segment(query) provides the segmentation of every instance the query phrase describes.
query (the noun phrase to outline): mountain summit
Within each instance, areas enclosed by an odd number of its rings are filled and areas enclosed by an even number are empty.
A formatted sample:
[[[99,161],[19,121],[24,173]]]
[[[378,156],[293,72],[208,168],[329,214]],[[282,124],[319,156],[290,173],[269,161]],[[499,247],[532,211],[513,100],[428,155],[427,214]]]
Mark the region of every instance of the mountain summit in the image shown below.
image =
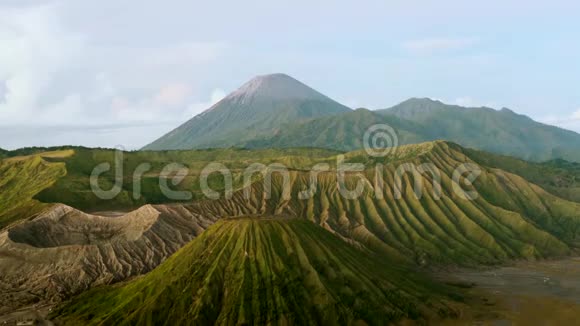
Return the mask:
[[[310,119],[347,112],[351,109],[331,99],[288,75],[278,73],[258,76],[249,81],[210,108],[144,148],[150,150],[184,149],[218,147],[227,147],[237,145],[244,141],[259,137],[266,137],[273,136],[284,124],[301,122]]]
[[[267,100],[286,100],[293,99],[316,100],[326,101],[330,99],[322,94],[297,80],[285,74],[279,73],[262,75],[253,78],[228,96],[229,99],[238,99],[242,101]]]

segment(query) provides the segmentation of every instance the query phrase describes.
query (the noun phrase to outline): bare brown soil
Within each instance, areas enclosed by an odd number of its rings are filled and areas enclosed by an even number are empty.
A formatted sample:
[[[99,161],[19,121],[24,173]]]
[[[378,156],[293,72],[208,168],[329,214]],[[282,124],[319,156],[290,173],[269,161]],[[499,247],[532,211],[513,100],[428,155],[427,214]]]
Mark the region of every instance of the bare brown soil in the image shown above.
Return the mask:
[[[456,320],[448,320],[440,323],[446,325],[580,325],[580,257],[571,259],[535,262],[523,262],[504,267],[486,270],[461,270],[450,273],[439,274],[438,278],[460,287],[464,287],[468,300],[460,318]]]

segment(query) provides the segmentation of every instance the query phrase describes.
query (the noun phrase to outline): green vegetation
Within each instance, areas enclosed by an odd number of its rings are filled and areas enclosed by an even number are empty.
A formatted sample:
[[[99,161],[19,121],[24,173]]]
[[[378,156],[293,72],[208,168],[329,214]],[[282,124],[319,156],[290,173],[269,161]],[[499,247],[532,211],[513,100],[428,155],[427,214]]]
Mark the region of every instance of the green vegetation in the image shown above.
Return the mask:
[[[225,149],[152,152],[127,152],[123,154],[124,179],[122,193],[112,201],[101,201],[90,191],[89,176],[96,164],[114,161],[114,150],[81,148],[6,158],[0,163],[2,216],[3,225],[35,216],[49,202],[63,202],[74,207],[93,210],[126,209],[145,203],[169,201],[160,192],[158,185],[160,170],[168,163],[182,163],[190,169],[187,178],[174,188],[193,191],[193,201],[148,207],[173,223],[154,224],[166,234],[198,235],[194,240],[152,272],[127,283],[90,290],[54,313],[68,324],[228,324],[302,324],[306,323],[339,324],[357,323],[384,324],[385,320],[414,319],[425,320],[437,315],[454,315],[453,293],[415,275],[412,269],[434,266],[497,264],[516,259],[533,260],[571,255],[580,249],[580,203],[564,200],[520,176],[498,167],[514,170],[522,169],[531,178],[574,181],[577,165],[561,161],[537,164],[487,154],[442,141],[400,146],[395,154],[382,158],[369,157],[364,150],[344,153],[347,162],[360,162],[366,167],[361,173],[347,173],[344,184],[353,190],[364,175],[363,194],[355,199],[345,199],[337,190],[336,158],[339,152],[320,149]],[[201,200],[198,175],[206,163],[221,162],[233,172],[235,191],[231,199]],[[257,162],[264,164],[278,162],[289,166],[290,199],[282,197],[283,177],[277,173],[273,175],[271,196],[267,197],[263,181],[258,175],[249,187],[249,197],[245,196],[240,175],[247,166]],[[462,199],[454,189],[452,178],[456,168],[463,163],[478,163],[482,173],[472,186],[462,183],[463,189],[478,192],[474,200]],[[427,163],[437,168],[441,178],[441,199],[435,195],[432,173],[404,174],[400,182],[401,199],[395,195],[395,172],[403,162],[418,166]],[[298,194],[310,186],[309,168],[318,163],[330,163],[331,171],[318,174],[315,196],[301,200]],[[132,197],[132,172],[143,162],[152,164],[143,181],[143,197],[137,200]],[[223,178],[215,172],[209,180],[212,188],[223,192]],[[101,178],[101,186],[107,190],[116,178],[111,170]],[[377,163],[382,165],[383,188],[374,187]],[[137,243],[123,243],[123,252],[141,252]],[[412,189],[419,180],[423,196],[416,197]],[[203,222],[203,229],[196,223],[188,224],[190,218]],[[217,224],[201,232],[217,220]],[[111,245],[105,242],[99,248]]]
[[[471,158],[479,163],[479,164],[504,170],[521,176],[529,181],[538,185],[556,196],[575,202],[580,202],[580,163],[570,162],[561,159],[553,160],[541,163],[528,162],[517,158],[473,150],[465,150]]]
[[[334,191],[337,180],[332,172],[319,179],[317,196],[308,200],[290,202],[291,210],[321,225],[327,225],[346,238],[354,239],[365,246],[392,256],[405,257],[419,264],[458,264],[465,265],[494,264],[513,259],[536,259],[567,255],[580,248],[580,204],[560,199],[516,175],[482,166],[482,173],[473,186],[466,189],[478,192],[478,197],[472,201],[460,198],[452,187],[452,176],[456,167],[463,163],[473,162],[462,147],[451,143],[437,142],[402,147],[394,160],[385,164],[384,188],[380,197],[369,183],[365,188],[364,195],[356,200],[346,200]],[[408,172],[402,179],[402,197],[396,200],[394,192],[394,175],[399,164],[404,162],[419,165],[425,163],[434,164],[441,173],[442,196],[439,200],[434,196],[432,176],[428,173],[421,175],[422,197],[416,199],[413,189],[415,178]],[[365,173],[367,180],[374,180],[375,171],[370,164]],[[348,189],[353,189],[359,178],[352,175],[347,181]],[[293,187],[293,199],[304,185],[298,184]],[[356,159],[356,152],[347,154]]]
[[[54,164],[65,163],[67,172],[55,182],[34,188],[41,190],[34,198],[45,203],[60,202],[80,209],[92,211],[115,210],[128,210],[147,203],[159,204],[172,202],[160,191],[159,175],[165,164],[178,162],[189,168],[189,175],[174,189],[191,191],[194,198],[180,203],[195,202],[195,210],[201,213],[211,209],[213,216],[227,217],[251,214],[283,215],[304,218],[333,230],[344,238],[352,240],[373,251],[416,264],[458,264],[462,265],[495,264],[511,259],[535,259],[568,255],[580,248],[580,204],[562,199],[520,177],[517,169],[497,169],[494,162],[505,162],[489,154],[466,149],[456,144],[440,141],[400,147],[395,154],[384,158],[371,158],[363,150],[345,153],[347,162],[359,162],[366,166],[365,174],[367,181],[363,195],[355,200],[346,200],[337,190],[337,172],[331,171],[319,175],[315,196],[309,199],[299,199],[299,193],[310,186],[309,168],[318,163],[328,163],[335,170],[337,152],[319,149],[267,149],[261,150],[227,149],[153,152],[149,151],[124,153],[124,175],[122,192],[112,200],[101,200],[90,190],[89,177],[94,167],[101,162],[113,162],[114,151],[77,149],[73,156],[44,158]],[[252,197],[247,200],[242,189],[242,172],[251,164],[257,162],[267,165],[275,162],[285,164],[290,170],[291,201],[281,198],[282,177],[274,172],[272,197],[266,199],[260,174],[255,175],[251,189]],[[235,192],[233,199],[205,200],[200,190],[199,175],[206,164],[213,161],[222,163],[232,171]],[[442,199],[435,198],[433,187],[433,179],[430,173],[421,174],[422,197],[416,199],[413,189],[415,179],[410,172],[404,175],[401,186],[402,198],[396,200],[394,190],[396,169],[403,163],[411,163],[417,166],[428,162],[441,171]],[[483,172],[471,189],[477,191],[478,199],[471,201],[460,198],[454,190],[451,179],[455,170],[461,163],[479,163]],[[143,162],[151,163],[151,169],[143,176],[142,198],[133,199],[133,171]],[[571,178],[575,171],[568,166],[564,168],[549,167],[539,171],[537,175],[558,180],[560,171]],[[380,197],[373,185],[376,163],[383,164],[384,186]],[[224,179],[219,173],[213,173],[208,180],[212,188],[223,193]],[[102,175],[100,182],[103,189],[110,189],[115,179],[113,170]],[[354,189],[360,178],[355,174],[347,174],[347,188]],[[529,163],[529,171],[546,165]],[[548,164],[559,166],[565,163],[552,162]],[[534,178],[534,173],[527,173],[529,178]],[[20,218],[31,216],[25,212]]]
[[[70,150],[74,151],[83,149],[87,150],[91,149],[90,148],[79,146],[73,146],[67,145],[65,146],[39,147],[25,147],[9,151],[4,151],[4,157],[8,157],[27,156],[49,152],[54,152]],[[0,155],[2,155],[2,151],[0,148]],[[92,148],[95,149],[103,149],[101,148]]]
[[[57,202],[66,204],[80,209],[93,211],[113,209],[120,209],[124,210],[138,207],[147,203],[156,204],[171,202],[161,191],[159,185],[160,175],[164,167],[171,163],[178,163],[183,165],[190,171],[185,179],[172,189],[192,192],[194,200],[204,198],[200,188],[199,176],[203,168],[211,162],[217,162],[226,166],[232,173],[234,186],[239,189],[243,183],[242,173],[251,163],[261,163],[267,165],[271,163],[280,163],[295,169],[307,169],[321,160],[335,156],[338,152],[330,150],[310,148],[249,150],[236,148],[180,151],[151,151],[123,152],[123,169],[122,190],[118,196],[110,200],[104,200],[99,198],[92,192],[90,184],[90,176],[95,167],[102,163],[110,163],[111,169],[99,177],[99,184],[102,189],[107,190],[111,189],[115,181],[115,151],[103,149],[86,149],[80,148],[75,150],[75,155],[56,161],[65,163],[68,173],[51,187],[46,189],[37,195],[37,199],[43,202]],[[149,163],[152,167],[143,175],[141,188],[142,196],[137,199],[133,198],[133,174],[141,163]],[[208,182],[214,190],[224,189],[223,177],[215,173],[209,176]]]
[[[344,325],[363,322],[370,325],[381,325],[402,319],[424,319],[430,316],[444,317],[456,315],[450,307],[450,296],[457,299],[446,287],[436,285],[412,272],[393,265],[389,261],[353,247],[323,228],[301,219],[281,219],[237,218],[221,220],[148,274],[124,284],[99,288],[84,293],[53,314],[61,323],[73,325],[172,325],[289,324],[304,325],[309,324]]]
[[[448,105],[427,99],[411,99],[389,109],[374,111],[359,109],[348,113],[315,119],[299,123],[288,123],[273,137],[258,137],[238,144],[252,148],[277,147],[294,147],[300,144],[311,144],[318,147],[349,151],[363,148],[363,136],[370,126],[378,124],[386,124],[392,127],[397,133],[399,144],[414,144],[427,141],[446,140],[455,142],[463,146],[521,158],[533,161],[543,161],[558,158],[563,158],[574,161],[580,161],[580,137],[577,133],[538,123],[525,116],[518,115],[506,109],[499,111],[487,108],[466,108]]]
[[[63,253],[79,249],[79,262],[96,265],[74,265],[65,275],[97,273],[97,269],[74,266],[104,266],[121,280],[159,266],[151,272],[125,283],[91,289],[55,311],[52,316],[67,325],[296,324],[382,324],[413,319],[422,323],[455,315],[460,297],[454,291],[423,278],[413,270],[430,266],[497,264],[516,259],[532,260],[569,255],[580,251],[580,164],[558,159],[539,164],[462,147],[467,146],[538,161],[561,157],[580,161],[580,135],[539,123],[506,109],[462,108],[427,99],[411,99],[387,110],[373,112],[363,109],[352,111],[285,75],[277,74],[256,78],[211,108],[152,144],[148,149],[178,149],[241,146],[258,149],[234,148],[122,152],[122,176],[115,175],[115,150],[64,146],[50,149],[33,147],[12,151],[0,150],[0,229],[35,217],[51,203],[63,203],[85,211],[127,210],[154,203],[131,215],[137,223],[128,225],[127,218],[96,217],[68,208],[51,210],[51,217],[12,227],[5,243],[19,239],[29,244],[58,244]],[[394,154],[378,159],[361,150],[364,132],[375,124],[388,124],[396,130],[400,146]],[[285,178],[274,172],[271,193],[266,190],[261,173],[253,176],[251,185],[243,189],[243,171],[253,163],[281,163],[288,168],[290,199],[283,196]],[[232,173],[234,192],[231,198],[223,196],[225,181],[219,173],[210,174],[208,184],[222,195],[218,200],[206,200],[200,188],[200,174],[209,163],[220,163]],[[173,162],[188,170],[186,177],[171,188],[192,193],[192,198],[178,201],[166,197],[159,184],[163,169]],[[363,170],[345,175],[344,184],[348,190],[362,185],[362,194],[354,199],[344,198],[338,188],[337,157],[343,154],[348,163],[363,163]],[[460,182],[463,189],[477,194],[471,201],[462,197],[454,180],[455,169],[466,162],[478,164],[482,174],[472,183]],[[112,168],[99,177],[99,187],[108,191],[119,179],[122,191],[112,199],[102,200],[91,190],[90,177],[96,167],[105,162]],[[31,277],[37,266],[14,280],[14,290],[33,279],[41,296],[51,291],[64,291],[57,283],[42,284],[45,277]],[[52,265],[40,264],[52,281],[60,276],[51,270],[71,257],[58,256],[56,264],[32,246],[23,257],[41,256]],[[417,167],[429,164],[436,172],[396,174],[402,163]],[[331,170],[318,174],[315,186],[311,184],[311,166],[327,162]],[[90,284],[66,276],[70,288]],[[147,164],[137,186],[133,174]],[[162,260],[194,237],[190,243],[159,265]],[[308,189],[315,190],[313,196],[301,198]],[[440,178],[440,197],[435,191]],[[68,225],[57,218],[66,216]]]
[[[8,158],[0,161],[0,229],[15,221],[24,217],[30,217],[42,209],[45,205],[33,199],[35,195],[54,184],[60,178],[66,175],[65,164],[48,162],[46,158],[53,157],[64,157],[73,153],[63,150],[58,152],[48,152],[38,155]]]
[[[562,158],[573,161],[580,161],[580,135],[574,132],[536,122],[526,116],[517,114],[510,110],[505,108],[499,111],[489,108],[468,108],[452,105],[447,105],[439,101],[413,98],[389,109],[378,111],[386,115],[398,117],[417,124],[421,126],[421,136],[426,140],[432,140],[439,139],[453,141],[463,146],[500,154],[514,156],[533,161],[543,161],[558,158]]]
[[[375,112],[364,109],[359,109],[346,113],[312,120],[302,123],[287,124],[273,137],[256,138],[242,144],[244,147],[255,148],[274,147],[283,148],[299,146],[299,144],[310,144],[315,147],[328,148],[350,151],[364,148],[363,137],[367,129],[372,126],[378,124],[387,124],[396,130],[401,144],[420,143],[426,139],[419,135],[421,126],[415,124],[395,117],[386,117]]]

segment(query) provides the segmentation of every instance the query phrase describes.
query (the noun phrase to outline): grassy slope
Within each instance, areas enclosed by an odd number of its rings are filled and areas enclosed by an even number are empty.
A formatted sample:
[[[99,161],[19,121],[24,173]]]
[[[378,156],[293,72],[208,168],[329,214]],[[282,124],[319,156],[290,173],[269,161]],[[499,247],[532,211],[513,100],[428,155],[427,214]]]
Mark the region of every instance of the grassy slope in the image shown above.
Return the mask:
[[[114,325],[169,325],[294,324],[298,325],[313,324],[349,324],[355,321],[363,321],[372,325],[380,325],[403,318],[417,319],[429,314],[440,314],[444,316],[452,312],[445,303],[448,290],[397,267],[382,259],[348,245],[338,237],[318,226],[304,220],[238,218],[221,220],[149,274],[122,285],[94,289],[71,301],[69,305],[53,314],[66,324]]]
[[[17,220],[23,217],[30,217],[40,210],[44,205],[32,198],[38,193],[54,184],[58,179],[66,175],[65,163],[52,163],[47,161],[46,158],[63,157],[73,154],[69,151],[61,151],[59,152],[48,152],[41,155],[36,155],[8,158],[0,161],[0,207],[0,229]]]
[[[308,167],[320,162],[335,163],[336,152],[304,149],[255,151],[231,149],[192,151],[146,152],[126,153],[124,191],[112,201],[101,201],[90,191],[88,176],[96,164],[112,160],[113,152],[109,150],[77,150],[75,155],[60,160],[66,163],[68,174],[35,197],[43,202],[62,202],[79,208],[91,210],[126,209],[147,202],[153,203],[167,201],[159,191],[158,174],[162,166],[169,162],[181,162],[190,167],[190,176],[176,188],[192,190],[200,198],[198,173],[205,164],[214,160],[223,163],[233,170],[235,187],[239,188],[242,182],[241,173],[251,162],[281,162],[291,167],[292,201],[280,200],[280,178],[275,176],[274,197],[266,199],[259,179],[253,185],[254,197],[248,202],[239,191],[231,201],[219,201],[200,205],[220,211],[219,216],[233,216],[241,214],[282,214],[306,218],[376,251],[412,260],[420,264],[486,264],[521,258],[531,259],[567,255],[580,246],[580,204],[563,200],[548,193],[518,176],[483,164],[484,172],[475,185],[480,195],[476,201],[461,200],[453,191],[451,177],[455,168],[461,163],[472,162],[473,152],[451,143],[436,142],[401,147],[396,155],[383,159],[370,159],[363,151],[346,153],[347,161],[364,163],[367,167],[366,174],[368,180],[374,180],[374,163],[382,163],[385,168],[383,199],[377,199],[370,185],[359,200],[344,200],[336,190],[336,172],[320,174],[317,195],[309,200],[298,200],[298,192],[305,189],[309,181]],[[435,164],[442,172],[443,197],[440,201],[433,197],[430,174],[423,175],[424,196],[417,200],[412,192],[413,179],[409,173],[403,179],[403,199],[394,199],[393,176],[398,165],[405,162],[419,164],[427,162]],[[135,166],[144,161],[151,162],[153,170],[144,181],[144,197],[137,201],[131,198],[132,181],[131,176]],[[223,179],[216,172],[209,181],[214,189],[223,188]],[[103,185],[112,183],[113,177],[111,173],[103,179]],[[358,179],[353,176],[348,179],[349,188],[353,188]],[[31,215],[21,214],[21,218]]]
[[[243,143],[244,146],[252,148],[277,147],[295,147],[301,144],[308,144],[319,147],[350,151],[363,148],[363,137],[367,129],[371,126],[378,124],[387,124],[395,129],[398,137],[401,144],[418,143],[427,139],[419,134],[421,126],[395,117],[389,117],[364,109],[358,109],[354,111],[338,115],[316,119],[302,123],[289,124],[280,129],[276,136],[272,137],[259,138]]]
[[[17,149],[4,152],[5,157],[9,157],[28,156],[50,152],[74,151],[82,149],[88,150],[90,148],[79,146],[64,145],[66,146],[39,147],[25,147]],[[0,150],[0,155],[2,155],[1,152],[3,150]],[[96,149],[101,149],[99,148],[93,148]]]
[[[320,174],[317,196],[311,199],[286,201],[280,198],[280,178],[274,178],[273,198],[266,200],[260,182],[252,184],[252,198],[245,202],[238,191],[232,200],[211,202],[212,209],[227,211],[223,216],[256,214],[301,217],[290,220],[229,219],[220,222],[184,248],[151,273],[126,284],[92,290],[59,311],[69,324],[160,324],[248,323],[287,322],[297,324],[309,323],[344,324],[349,321],[363,320],[370,324],[384,324],[385,319],[417,318],[438,312],[449,313],[444,297],[438,295],[447,291],[388,264],[397,258],[422,264],[477,264],[498,263],[511,259],[533,259],[565,255],[580,247],[580,204],[560,199],[519,176],[482,163],[481,154],[444,141],[401,147],[395,155],[384,159],[371,159],[362,152],[346,153],[349,162],[362,162],[368,167],[364,174],[371,181],[374,175],[373,164],[383,163],[386,169],[383,199],[377,199],[373,189],[367,186],[364,195],[356,200],[345,200],[336,191],[336,174],[332,172]],[[96,164],[112,159],[113,151],[78,149],[73,156],[56,153],[6,159],[0,163],[0,202],[3,212],[19,212],[16,217],[30,216],[38,202],[31,199],[42,188],[44,194],[61,195],[72,203],[81,204],[87,202],[88,174]],[[224,149],[220,150],[127,153],[125,163],[128,172],[144,160],[152,163],[154,171],[168,162],[185,162],[195,175],[209,161],[220,161],[238,171],[252,162],[283,162],[294,167],[291,173],[293,199],[304,188],[309,178],[306,168],[317,162],[332,162],[336,153],[323,150],[268,150],[256,151]],[[422,177],[426,188],[422,198],[416,199],[411,191],[413,179],[405,174],[402,185],[403,199],[395,200],[393,192],[393,175],[398,163],[434,163],[442,173],[443,196],[439,201],[433,197],[428,174]],[[450,178],[456,165],[467,162],[480,162],[484,172],[474,185],[480,195],[476,201],[462,200],[453,193]],[[347,184],[351,189],[358,179],[352,175],[347,178]],[[363,249],[358,250],[341,240],[346,239]],[[210,202],[196,204],[209,209]],[[315,225],[334,231],[335,236]],[[116,204],[125,204],[122,195]]]
[[[472,159],[485,166],[493,167],[517,174],[542,187],[557,196],[571,201],[580,202],[580,163],[570,162],[562,160],[554,160],[542,163],[534,163],[511,157],[488,153],[475,150],[466,150]]]
[[[61,160],[66,163],[68,173],[66,177],[59,180],[51,187],[46,189],[37,196],[40,201],[47,202],[59,202],[82,209],[89,210],[123,209],[132,208],[148,203],[158,204],[172,201],[165,197],[159,188],[159,174],[168,163],[179,163],[185,165],[189,170],[188,176],[174,190],[187,190],[193,192],[193,199],[198,199],[203,197],[200,189],[199,176],[203,167],[212,162],[216,162],[226,165],[232,172],[235,186],[240,187],[243,181],[242,176],[243,169],[256,161],[267,165],[274,162],[283,164],[292,168],[308,168],[320,160],[338,154],[332,150],[310,148],[250,150],[242,149],[219,149],[176,151],[152,151],[130,152],[124,153],[123,162],[124,175],[122,192],[112,200],[100,200],[91,190],[89,179],[92,171],[98,164],[106,162],[114,166],[114,151],[102,149],[79,149],[75,150],[75,156]],[[140,163],[151,163],[151,170],[144,175],[142,185],[142,196],[139,200],[132,197],[133,189],[133,174]],[[114,167],[108,172],[99,177],[99,185],[105,190],[111,189],[115,180]],[[213,189],[223,189],[223,180],[219,174],[215,173],[210,175],[209,182]]]
[[[323,176],[319,180],[317,196],[312,199],[292,201],[288,210],[334,230],[347,238],[353,239],[374,250],[405,257],[421,264],[459,264],[464,265],[497,263],[511,259],[532,259],[567,255],[580,246],[580,204],[563,200],[548,193],[518,176],[499,170],[483,167],[483,172],[471,190],[477,189],[479,196],[473,201],[461,199],[453,192],[451,177],[455,168],[461,163],[472,162],[460,146],[443,142],[402,147],[394,160],[385,166],[385,187],[382,195],[384,199],[378,199],[370,186],[366,187],[365,194],[357,200],[345,200],[334,190],[336,186],[336,177],[332,172]],[[402,199],[395,199],[393,189],[395,170],[400,162],[410,162],[418,165],[427,162],[435,164],[441,172],[443,196],[439,201],[433,195],[432,180],[429,174],[423,175],[423,196],[417,200],[412,191],[413,179],[409,173],[403,177]],[[305,182],[306,176],[296,176],[296,182],[293,188],[293,198],[303,187],[300,182]],[[348,153],[352,160],[364,161],[367,156]],[[374,180],[374,168],[365,171],[368,180]],[[351,190],[358,178],[353,177],[346,182]]]

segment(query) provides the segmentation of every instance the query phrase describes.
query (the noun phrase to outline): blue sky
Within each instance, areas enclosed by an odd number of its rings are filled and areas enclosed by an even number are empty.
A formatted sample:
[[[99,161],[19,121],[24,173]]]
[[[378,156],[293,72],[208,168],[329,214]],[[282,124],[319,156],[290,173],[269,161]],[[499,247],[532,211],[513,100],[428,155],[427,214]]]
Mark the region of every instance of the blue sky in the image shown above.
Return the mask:
[[[0,148],[15,148],[23,146],[73,144],[80,145],[137,148],[153,140],[209,106],[255,75],[277,72],[287,73],[329,96],[351,107],[386,108],[411,97],[432,97],[448,103],[473,106],[507,107],[536,119],[580,132],[580,44],[578,40],[580,3],[572,1],[491,1],[475,4],[464,1],[318,1],[229,1],[79,1],[5,0],[0,3]]]

